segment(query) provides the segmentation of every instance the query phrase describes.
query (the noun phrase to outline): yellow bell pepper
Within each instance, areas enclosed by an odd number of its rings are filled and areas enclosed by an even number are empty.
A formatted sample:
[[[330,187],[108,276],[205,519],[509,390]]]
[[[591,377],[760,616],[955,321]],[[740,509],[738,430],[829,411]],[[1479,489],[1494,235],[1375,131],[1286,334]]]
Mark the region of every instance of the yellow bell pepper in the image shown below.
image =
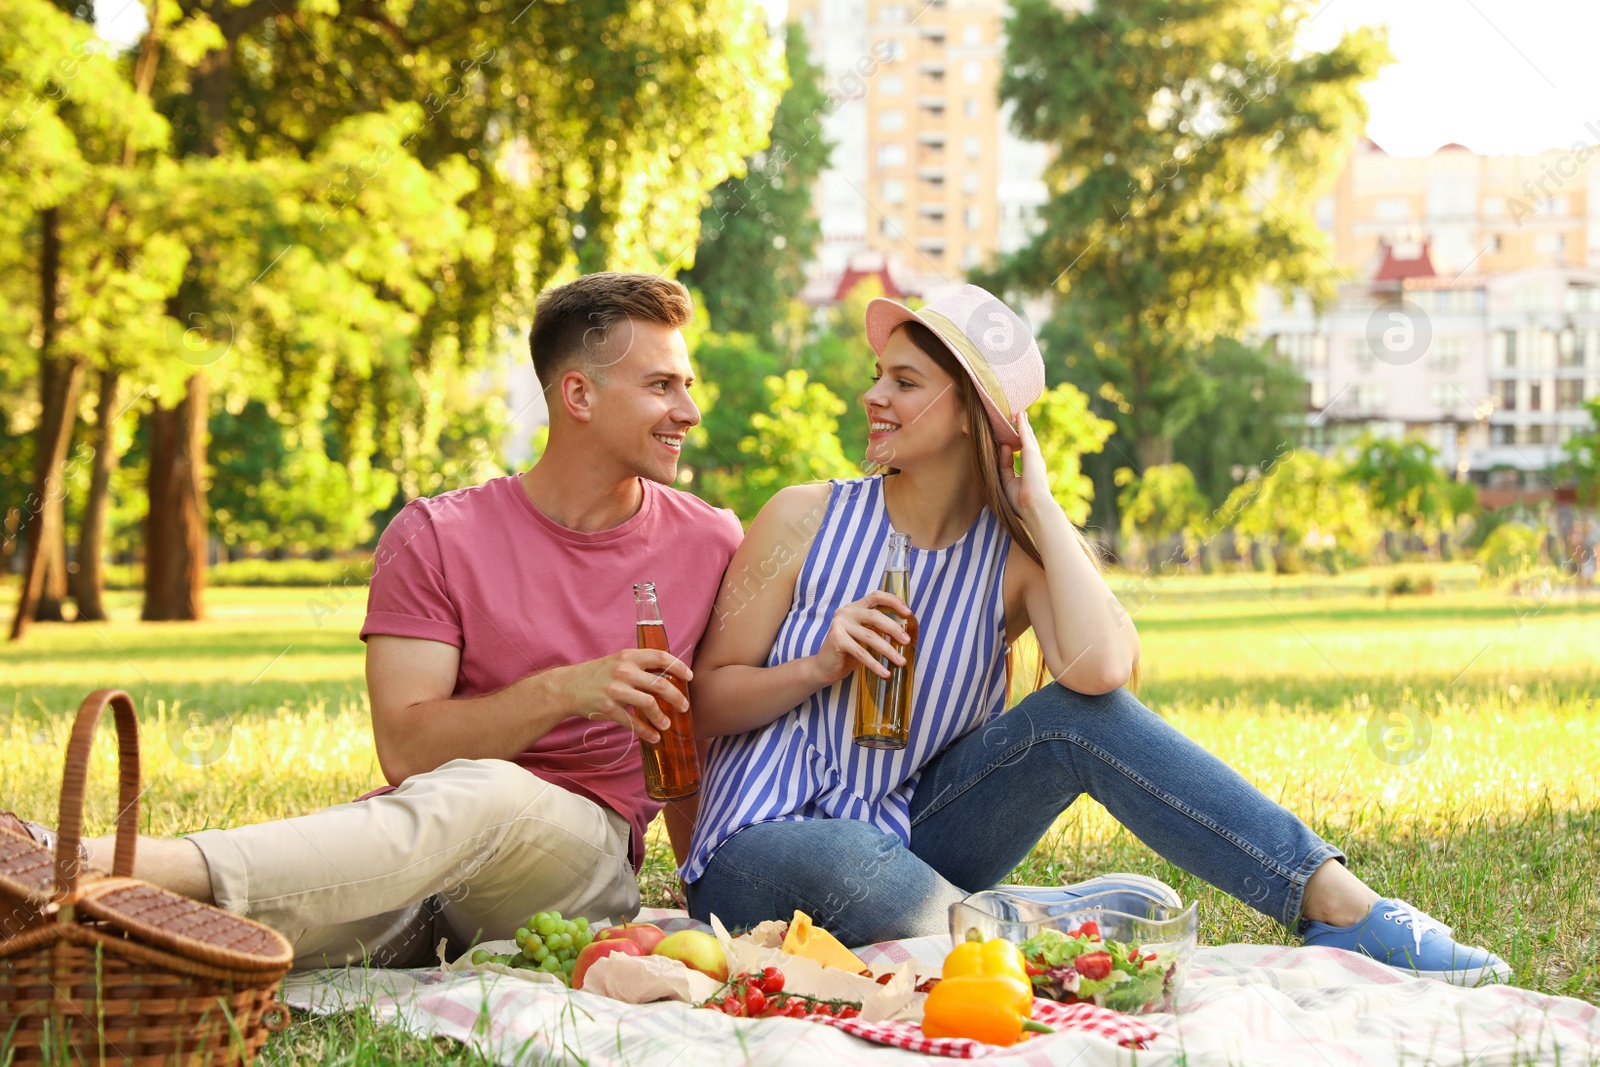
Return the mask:
[[[1015,944],[1001,937],[987,941],[967,941],[955,947],[943,963],[942,978],[947,979],[977,975],[1009,975],[1022,983],[1026,991],[1026,1000],[1023,1006],[1025,1016],[1031,1009],[1032,993],[1023,955]]]
[[[1028,1016],[1031,1009],[1031,992],[1026,985],[1010,975],[990,974],[945,978],[929,993],[924,1006],[923,1033],[930,1038],[956,1037],[973,1039],[1000,1046],[1010,1046],[1020,1040],[1024,1031],[1053,1032],[1050,1027],[1032,1021]],[[1022,1009],[1023,997],[1028,1001],[1029,1009]]]
[[[929,1037],[962,1037],[1002,1046],[1015,1045],[1025,1031],[1053,1032],[1049,1027],[1031,1021],[1032,989],[1019,948],[1007,940],[996,939],[985,942],[966,942],[956,947],[945,960],[940,983],[931,991],[924,1006],[923,1033]]]

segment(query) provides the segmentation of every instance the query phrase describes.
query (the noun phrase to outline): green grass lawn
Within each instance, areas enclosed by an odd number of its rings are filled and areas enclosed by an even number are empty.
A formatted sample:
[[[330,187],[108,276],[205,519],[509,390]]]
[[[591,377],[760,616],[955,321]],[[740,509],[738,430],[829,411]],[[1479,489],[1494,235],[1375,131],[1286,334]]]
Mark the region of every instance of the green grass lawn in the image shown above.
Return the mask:
[[[1332,579],[1246,575],[1115,581],[1143,636],[1141,698],[1347,852],[1354,870],[1381,892],[1405,896],[1451,926],[1463,940],[1492,946],[1514,966],[1520,986],[1600,1002],[1600,669],[1600,598],[1518,596],[1477,588],[1470,566],[1403,569],[1433,576],[1437,593],[1423,596],[1384,596],[1393,572],[1367,569]],[[169,834],[297,814],[352,797],[381,782],[367,724],[359,631],[364,599],[315,589],[213,589],[212,620],[203,625],[139,624],[134,594],[109,594],[112,623],[38,626],[22,646],[0,648],[0,806],[52,822],[70,713],[89,689],[126,687],[141,709],[146,785],[141,822],[147,832]],[[1278,926],[1164,863],[1085,799],[1066,814],[1014,877],[1021,881],[1067,881],[1118,868],[1156,874],[1201,901],[1203,941],[1286,942]],[[300,1021],[268,1046],[276,1062],[319,1063],[471,1058],[348,1018]],[[102,832],[114,798],[109,726],[96,753],[89,829]],[[655,833],[643,879],[648,903],[664,904],[672,873],[663,835]],[[198,767],[179,760],[198,740],[216,746]]]

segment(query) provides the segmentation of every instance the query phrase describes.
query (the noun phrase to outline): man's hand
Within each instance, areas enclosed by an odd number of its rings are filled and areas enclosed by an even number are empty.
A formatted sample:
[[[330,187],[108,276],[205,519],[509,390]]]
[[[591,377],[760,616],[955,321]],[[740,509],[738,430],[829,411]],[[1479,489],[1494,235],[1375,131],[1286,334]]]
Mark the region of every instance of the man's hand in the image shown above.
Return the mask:
[[[687,666],[666,651],[629,649],[595,660],[534,672],[499,690],[466,699],[453,696],[460,660],[459,650],[452,645],[426,640],[372,634],[367,640],[366,669],[375,741],[384,776],[393,784],[457,758],[512,759],[569,716],[619,722],[648,743],[656,743],[670,722],[658,707],[657,700],[674,709],[686,709],[687,701],[671,679],[687,681],[693,676]]]
[[[577,714],[592,720],[609,719],[627,727],[645,742],[654,743],[660,740],[660,732],[670,727],[670,719],[659,709],[657,701],[677,711],[688,710],[688,700],[670,678],[676,678],[687,684],[692,678],[692,672],[683,662],[667,652],[650,649],[627,649],[602,658],[574,665],[561,671],[565,702]]]

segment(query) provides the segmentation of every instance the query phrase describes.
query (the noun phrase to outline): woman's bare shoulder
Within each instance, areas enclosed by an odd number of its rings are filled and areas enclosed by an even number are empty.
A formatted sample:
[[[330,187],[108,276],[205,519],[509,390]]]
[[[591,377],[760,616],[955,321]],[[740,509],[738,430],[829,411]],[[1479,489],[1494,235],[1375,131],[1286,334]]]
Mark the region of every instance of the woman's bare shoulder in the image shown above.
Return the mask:
[[[763,506],[751,528],[751,534],[775,530],[791,532],[802,529],[813,535],[825,516],[833,487],[828,483],[809,483],[782,488]]]

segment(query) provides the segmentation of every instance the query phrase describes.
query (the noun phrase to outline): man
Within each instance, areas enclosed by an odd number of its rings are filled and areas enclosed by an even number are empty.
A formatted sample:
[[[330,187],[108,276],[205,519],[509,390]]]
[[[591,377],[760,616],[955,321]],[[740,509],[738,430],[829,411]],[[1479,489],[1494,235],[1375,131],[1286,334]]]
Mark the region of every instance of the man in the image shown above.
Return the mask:
[[[603,273],[546,292],[537,307],[529,348],[550,409],[548,449],[528,472],[407,504],[379,540],[363,636],[376,752],[390,788],[313,814],[270,823],[139,842],[136,876],[273,926],[295,944],[297,966],[341,965],[366,958],[381,966],[431,963],[440,936],[457,952],[475,940],[505,938],[540,909],[619,922],[636,912],[645,829],[661,806],[646,797],[637,738],[654,741],[668,720],[655,704],[686,705],[668,676],[685,680],[724,570],[743,533],[734,515],[670,488],[685,435],[700,419],[688,392],[692,374],[682,333],[693,309],[683,286],[651,275]],[[633,582],[655,581],[672,652],[634,649]],[[113,840],[88,841],[85,860],[109,870]],[[0,816],[0,825],[54,844],[48,829]]]

